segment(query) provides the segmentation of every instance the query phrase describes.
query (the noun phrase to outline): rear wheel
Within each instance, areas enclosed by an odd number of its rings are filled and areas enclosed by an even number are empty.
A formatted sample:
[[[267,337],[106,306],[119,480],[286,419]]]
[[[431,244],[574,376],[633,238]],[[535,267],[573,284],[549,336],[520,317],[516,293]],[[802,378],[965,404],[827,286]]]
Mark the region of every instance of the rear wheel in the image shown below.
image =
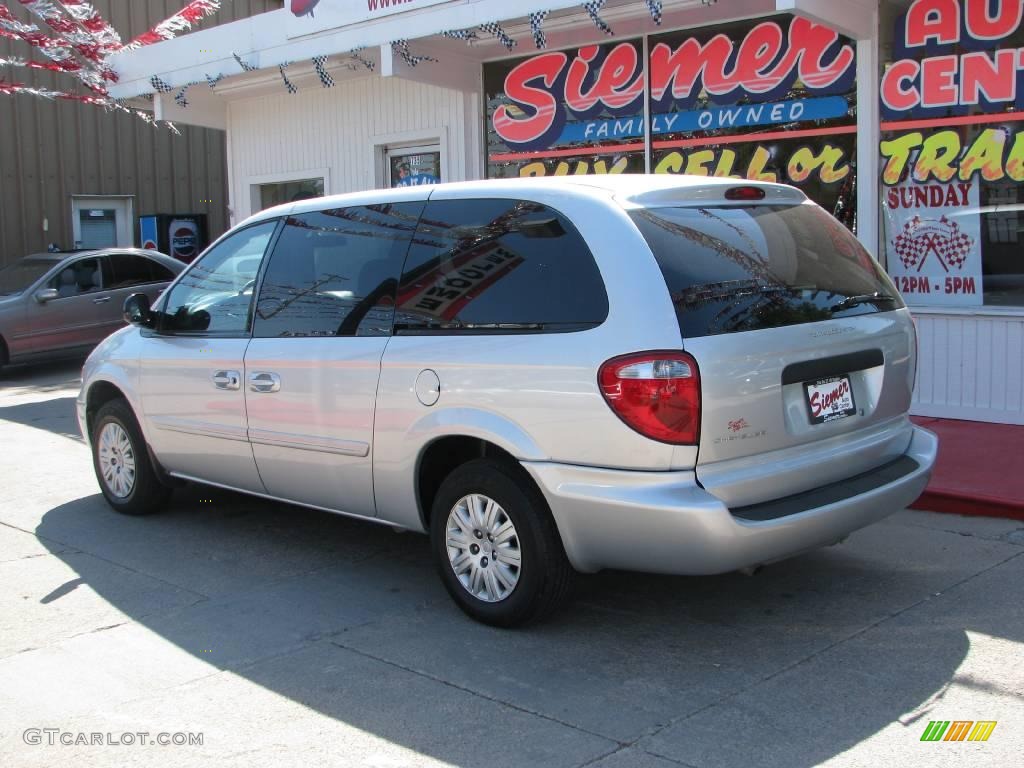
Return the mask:
[[[567,559],[556,527],[544,499],[520,468],[482,458],[458,467],[443,482],[435,498],[431,520],[431,540],[438,572],[449,594],[465,613],[483,623],[505,627],[519,626],[538,620],[552,613],[566,600],[574,573]]]
[[[102,406],[95,417],[91,438],[94,468],[102,492],[108,503],[118,512],[133,515],[146,515],[157,511],[165,504],[172,490],[160,482],[150,460],[137,422],[129,406],[122,400],[113,400]]]

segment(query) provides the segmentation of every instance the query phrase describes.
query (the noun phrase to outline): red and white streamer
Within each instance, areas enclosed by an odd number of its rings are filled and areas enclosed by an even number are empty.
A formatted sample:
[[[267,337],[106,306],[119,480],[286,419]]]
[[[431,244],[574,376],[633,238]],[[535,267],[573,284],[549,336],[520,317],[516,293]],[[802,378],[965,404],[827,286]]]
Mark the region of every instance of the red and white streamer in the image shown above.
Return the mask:
[[[72,17],[106,49],[110,51],[116,51],[123,47],[120,35],[113,28],[95,9],[91,4],[77,0],[61,0],[60,4],[67,14]]]
[[[0,66],[19,67],[69,74],[80,81],[96,95],[81,95],[59,90],[46,89],[0,79],[0,95],[26,94],[48,99],[70,100],[134,114],[152,125],[158,124],[148,112],[132,108],[110,97],[106,83],[118,81],[117,75],[107,64],[108,57],[120,51],[168,40],[221,9],[221,0],[194,0],[186,4],[180,11],[126,45],[122,43],[120,36],[89,2],[82,0],[17,0],[25,9],[43,21],[54,34],[47,34],[34,24],[26,24],[14,16],[6,4],[0,3],[0,38],[19,40],[39,50],[50,62],[37,62],[17,57],[0,57]],[[173,132],[178,132],[171,123],[165,123]],[[184,88],[178,96],[184,101]]]
[[[45,56],[61,66],[66,71],[73,74],[92,91],[104,97],[107,93],[104,80],[116,80],[116,75],[109,69],[94,63],[83,67],[74,56],[74,52],[80,49],[61,37],[51,37],[40,31],[36,25],[23,23],[17,20],[5,5],[0,5],[0,31],[4,32],[3,36],[18,39],[39,50]],[[102,57],[97,58],[102,62]]]
[[[54,72],[71,73],[77,72],[82,67],[79,63],[74,61],[62,62],[38,62],[18,57],[4,57],[0,56],[0,66],[22,67],[27,68]]]
[[[109,106],[113,103],[109,98],[74,94],[62,91],[38,88],[19,83],[13,83],[0,79],[0,94],[11,95],[20,93],[33,95],[51,100],[56,99],[72,100],[79,102],[101,106]]]
[[[137,37],[121,49],[131,50],[174,38],[178,33],[189,30],[196,23],[220,10],[221,4],[220,0],[193,0],[180,11],[145,33]]]

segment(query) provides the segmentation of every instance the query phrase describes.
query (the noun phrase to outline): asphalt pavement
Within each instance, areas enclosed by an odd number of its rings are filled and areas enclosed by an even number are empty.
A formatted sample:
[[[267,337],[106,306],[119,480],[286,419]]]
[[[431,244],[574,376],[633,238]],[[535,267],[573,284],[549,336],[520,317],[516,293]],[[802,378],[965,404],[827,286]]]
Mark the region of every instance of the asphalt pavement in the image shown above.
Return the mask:
[[[179,490],[166,513],[145,519],[120,516],[101,497],[73,414],[80,361],[0,371],[0,766],[399,766],[655,768],[741,766],[1007,766],[1020,764],[1024,739],[1024,523],[905,510],[835,546],[766,568],[756,575],[689,578],[607,573],[582,578],[570,608],[542,626],[509,632],[476,625],[455,609],[435,576],[425,537],[195,485]],[[920,741],[930,721],[996,721],[988,741]]]

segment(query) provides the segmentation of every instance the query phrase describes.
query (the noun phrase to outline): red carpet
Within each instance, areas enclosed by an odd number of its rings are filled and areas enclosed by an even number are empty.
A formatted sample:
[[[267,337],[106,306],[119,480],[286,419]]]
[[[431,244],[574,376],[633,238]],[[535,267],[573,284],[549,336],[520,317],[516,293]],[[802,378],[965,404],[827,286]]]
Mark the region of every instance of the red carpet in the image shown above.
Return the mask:
[[[924,417],[913,417],[914,422],[938,435],[940,440],[938,457],[930,484],[912,508],[965,515],[977,515],[1024,520],[1024,426],[1008,425]]]

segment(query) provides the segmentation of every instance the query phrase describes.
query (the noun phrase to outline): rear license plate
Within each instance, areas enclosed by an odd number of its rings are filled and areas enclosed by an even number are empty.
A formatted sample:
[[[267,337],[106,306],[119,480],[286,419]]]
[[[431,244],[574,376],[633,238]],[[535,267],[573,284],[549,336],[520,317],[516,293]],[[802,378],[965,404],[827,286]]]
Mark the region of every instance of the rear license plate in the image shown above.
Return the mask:
[[[812,423],[817,424],[843,419],[856,413],[856,409],[849,377],[844,375],[804,383],[809,414]]]

